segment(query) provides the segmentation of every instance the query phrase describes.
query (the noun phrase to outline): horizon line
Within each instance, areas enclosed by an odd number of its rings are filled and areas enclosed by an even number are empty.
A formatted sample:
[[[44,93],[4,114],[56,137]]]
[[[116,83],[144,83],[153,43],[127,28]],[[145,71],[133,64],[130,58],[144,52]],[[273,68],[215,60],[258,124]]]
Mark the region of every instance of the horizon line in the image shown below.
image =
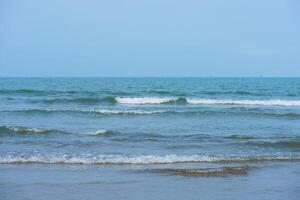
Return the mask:
[[[0,74],[0,78],[300,78],[300,76],[1,76]]]

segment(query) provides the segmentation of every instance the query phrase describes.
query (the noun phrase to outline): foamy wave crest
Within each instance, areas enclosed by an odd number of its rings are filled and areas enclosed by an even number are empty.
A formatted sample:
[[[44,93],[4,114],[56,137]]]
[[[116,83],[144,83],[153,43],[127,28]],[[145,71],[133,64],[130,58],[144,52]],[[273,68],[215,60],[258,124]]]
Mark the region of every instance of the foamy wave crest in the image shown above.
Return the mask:
[[[0,126],[0,134],[19,134],[23,135],[30,134],[56,134],[54,133],[63,134],[71,134],[90,135],[94,136],[101,135],[105,135],[109,133],[111,133],[111,131],[102,129],[94,131],[86,132],[69,132],[60,130],[50,129],[40,129],[36,128],[18,127],[4,126]]]
[[[187,103],[192,104],[223,104],[242,105],[254,105],[273,106],[300,106],[300,100],[282,100],[278,99],[270,100],[235,100],[217,99],[187,99]]]
[[[180,112],[168,110],[141,110],[133,109],[127,110],[123,110],[97,109],[89,109],[91,110],[85,109],[37,109],[20,109],[18,110],[0,110],[0,112],[9,112],[26,113],[30,114],[31,113],[45,114],[58,113],[68,113],[87,114],[91,113],[107,115],[149,115],[167,113],[180,113]]]
[[[87,155],[75,155],[77,156],[69,155],[47,155],[13,156],[7,155],[9,156],[0,156],[0,163],[55,163],[78,164],[161,164],[168,163],[189,162],[212,161],[211,157],[195,155],[188,156],[168,155],[165,156],[149,155],[132,156],[128,155],[100,155],[94,156],[85,154]]]
[[[102,129],[100,130],[94,131],[82,133],[80,134],[87,135],[94,135],[95,136],[100,135],[104,135],[109,133],[109,131]]]
[[[254,105],[273,106],[300,106],[300,100],[238,100],[214,99],[187,99],[187,103],[192,104],[218,104],[241,105]]]
[[[57,163],[68,164],[162,164],[181,163],[204,162],[240,162],[263,161],[300,161],[300,156],[283,156],[285,155],[279,156],[241,157],[220,157],[216,156],[196,155],[178,155],[174,154],[168,155],[95,155],[86,154],[82,155],[44,155],[40,154],[36,155],[21,155],[0,155],[0,164],[19,163],[46,163],[53,164]]]
[[[159,104],[174,103],[199,105],[203,104],[204,105],[218,105],[216,104],[225,105],[255,105],[260,106],[258,105],[265,106],[300,106],[300,100],[283,100],[279,99],[267,100],[244,100],[222,99],[201,99],[197,98],[171,97],[119,97],[115,98],[118,103],[125,104],[133,104],[137,105],[150,104]]]
[[[0,133],[9,133],[26,134],[41,133],[46,133],[50,131],[50,130],[34,128],[18,127],[4,126],[0,126]]]
[[[158,104],[167,103],[173,100],[176,100],[176,98],[164,97],[131,97],[118,97],[116,98],[115,98],[118,103],[127,104]]]
[[[124,115],[148,115],[164,113],[169,112],[168,110],[158,110],[150,111],[134,110],[112,110],[104,109],[101,109],[97,110],[92,110],[89,112],[93,112],[101,114],[107,114]]]

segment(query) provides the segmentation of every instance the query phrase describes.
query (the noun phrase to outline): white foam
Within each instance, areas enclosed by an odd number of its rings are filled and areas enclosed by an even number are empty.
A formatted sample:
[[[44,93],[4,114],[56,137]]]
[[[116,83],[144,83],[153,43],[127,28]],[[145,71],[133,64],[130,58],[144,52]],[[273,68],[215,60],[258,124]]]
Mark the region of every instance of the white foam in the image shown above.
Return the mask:
[[[82,134],[87,135],[104,135],[108,133],[108,131],[103,129],[95,131],[94,131],[82,133]]]
[[[300,100],[279,100],[281,99],[273,100],[239,100],[221,99],[187,99],[187,103],[192,104],[224,104],[243,105],[254,105],[273,106],[300,106]]]
[[[97,110],[93,110],[90,112],[94,112],[102,114],[117,114],[121,115],[123,114],[127,114],[136,115],[134,114],[141,115],[146,115],[157,114],[161,113],[168,112],[167,110],[158,110],[150,111],[134,110],[112,110],[104,109],[101,109]]]
[[[213,99],[193,98],[186,98],[186,103],[188,104],[201,105],[218,105],[216,104],[225,105],[242,105],[273,106],[300,106],[300,100],[294,100],[272,99],[258,100],[242,99],[238,100],[232,99]],[[117,97],[116,100],[118,103],[125,104],[133,104],[137,105],[150,104],[160,104],[167,103],[172,101],[177,102],[175,101],[179,99],[176,97]]]
[[[57,163],[80,164],[151,164],[185,162],[213,161],[210,157],[206,156],[192,155],[188,156],[170,155],[161,156],[155,155],[141,155],[137,156],[115,155],[97,155],[99,156],[83,155],[72,156],[66,155],[55,156],[49,155],[35,155],[33,156],[10,156],[0,157],[0,163],[31,163],[29,162],[38,163]]]
[[[38,133],[42,133],[46,131],[46,130],[34,128],[30,128],[16,127],[6,127],[9,129],[15,132],[23,132]]]
[[[275,156],[247,157],[223,157],[200,155],[178,155],[174,154],[168,155],[93,155],[88,154],[80,155],[45,155],[40,154],[36,155],[14,155],[0,156],[0,164],[15,163],[54,163],[77,164],[168,164],[175,163],[198,162],[230,162],[253,161],[278,161],[299,160],[300,156],[289,156],[279,155]]]
[[[166,97],[118,97],[117,96],[116,101],[123,104],[159,104],[166,103],[172,100],[176,100],[176,98]]]

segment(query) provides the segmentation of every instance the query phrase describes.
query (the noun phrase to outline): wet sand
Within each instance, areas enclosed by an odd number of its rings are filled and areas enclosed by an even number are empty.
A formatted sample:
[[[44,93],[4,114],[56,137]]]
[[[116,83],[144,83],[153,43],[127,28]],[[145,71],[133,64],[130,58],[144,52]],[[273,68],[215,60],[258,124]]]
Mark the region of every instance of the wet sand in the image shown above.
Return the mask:
[[[243,167],[239,166],[223,167],[195,165],[171,165],[172,167],[165,165],[86,165],[32,164],[6,164],[0,165],[0,199],[5,200],[12,199],[17,200],[64,199],[62,200],[77,199],[205,199],[280,199],[298,200],[300,196],[300,166],[299,162],[269,162]]]

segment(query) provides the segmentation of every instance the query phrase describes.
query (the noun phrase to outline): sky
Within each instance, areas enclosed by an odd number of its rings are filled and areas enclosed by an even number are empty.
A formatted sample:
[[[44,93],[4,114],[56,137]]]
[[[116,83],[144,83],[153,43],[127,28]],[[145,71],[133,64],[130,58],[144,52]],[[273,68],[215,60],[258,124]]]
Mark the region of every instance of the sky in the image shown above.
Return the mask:
[[[53,0],[49,1],[33,0],[0,0],[0,76],[23,76],[27,77],[38,76],[122,76],[160,76],[164,77],[173,76],[247,76],[300,76],[300,0],[294,0],[187,0],[108,0]]]

